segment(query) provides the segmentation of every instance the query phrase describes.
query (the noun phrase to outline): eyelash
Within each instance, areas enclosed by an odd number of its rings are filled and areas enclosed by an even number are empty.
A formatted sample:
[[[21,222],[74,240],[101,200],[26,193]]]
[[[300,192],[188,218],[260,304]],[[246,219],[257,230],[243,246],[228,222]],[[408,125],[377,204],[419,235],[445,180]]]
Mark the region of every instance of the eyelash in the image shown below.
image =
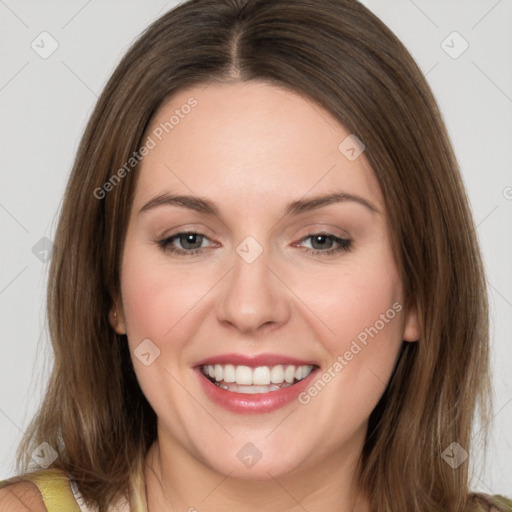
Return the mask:
[[[343,239],[329,233],[322,232],[308,234],[299,241],[302,242],[315,236],[321,236],[332,240],[339,245],[338,247],[329,249],[325,251],[307,248],[303,248],[304,252],[315,255],[331,255],[337,253],[350,251],[352,248],[352,241],[348,239]],[[188,250],[175,248],[171,245],[174,240],[180,238],[180,236],[190,234],[208,238],[205,234],[193,231],[186,231],[177,233],[167,238],[157,242],[158,246],[164,251],[179,255],[194,255],[203,252],[206,248],[199,248]]]

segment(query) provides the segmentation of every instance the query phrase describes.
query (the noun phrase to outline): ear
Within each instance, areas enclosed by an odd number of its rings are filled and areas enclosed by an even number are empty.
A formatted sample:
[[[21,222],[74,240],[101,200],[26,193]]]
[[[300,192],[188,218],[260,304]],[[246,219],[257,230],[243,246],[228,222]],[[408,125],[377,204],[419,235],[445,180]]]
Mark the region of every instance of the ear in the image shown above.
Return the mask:
[[[406,307],[405,318],[404,330],[403,335],[403,340],[410,342],[415,342],[419,340],[420,334],[419,330],[418,313],[417,303],[415,298],[411,298],[408,302],[408,306]]]
[[[121,335],[126,333],[125,323],[123,309],[117,303],[115,300],[109,313],[109,321],[112,327],[116,333]]]

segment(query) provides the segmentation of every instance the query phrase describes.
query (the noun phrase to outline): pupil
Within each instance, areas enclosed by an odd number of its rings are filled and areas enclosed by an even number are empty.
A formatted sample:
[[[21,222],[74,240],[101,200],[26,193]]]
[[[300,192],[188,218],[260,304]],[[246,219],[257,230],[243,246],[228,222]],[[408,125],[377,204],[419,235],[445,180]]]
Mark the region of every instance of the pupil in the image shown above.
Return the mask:
[[[320,242],[320,247],[318,248],[325,248],[325,242],[329,240],[327,236],[325,235],[318,235],[313,237],[313,241],[312,243],[313,247],[316,242]],[[324,241],[324,243],[321,243],[322,238]]]
[[[187,244],[193,244],[191,245],[197,244],[197,240],[194,240],[201,235],[193,234],[184,234],[186,235],[182,235],[181,240],[183,247],[192,249],[197,248],[201,246],[201,245],[200,241],[198,247],[187,247]]]

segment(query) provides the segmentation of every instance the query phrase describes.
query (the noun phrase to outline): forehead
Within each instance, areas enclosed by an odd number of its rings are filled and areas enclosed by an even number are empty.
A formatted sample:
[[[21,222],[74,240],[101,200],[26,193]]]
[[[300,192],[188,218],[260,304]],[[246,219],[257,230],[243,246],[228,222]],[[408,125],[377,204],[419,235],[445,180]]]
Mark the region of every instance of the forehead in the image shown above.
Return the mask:
[[[347,148],[361,149],[348,131],[327,111],[310,99],[295,92],[264,82],[240,82],[203,84],[182,90],[163,103],[150,122],[144,141],[151,139],[153,147],[142,160],[135,198],[135,209],[155,195],[168,192],[194,194],[208,197],[225,204],[236,202],[247,205],[257,201],[262,205],[274,203],[286,203],[305,196],[331,192],[336,189],[366,197],[383,210],[382,198],[376,178],[363,153],[353,160],[354,151],[346,153]]]

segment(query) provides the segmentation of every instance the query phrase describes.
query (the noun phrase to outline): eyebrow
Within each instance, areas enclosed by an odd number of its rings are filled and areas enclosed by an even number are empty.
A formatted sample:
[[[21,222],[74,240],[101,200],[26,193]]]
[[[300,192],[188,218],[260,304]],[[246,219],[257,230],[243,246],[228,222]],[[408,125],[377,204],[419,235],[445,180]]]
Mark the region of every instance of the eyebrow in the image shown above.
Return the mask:
[[[380,213],[378,209],[369,201],[357,195],[340,192],[336,192],[328,195],[317,196],[306,200],[303,199],[294,201],[288,204],[285,209],[285,215],[297,215],[336,203],[354,202],[363,206],[368,209],[373,213]],[[206,215],[219,216],[219,208],[215,203],[205,198],[187,195],[173,195],[165,193],[157,196],[150,200],[139,210],[139,214],[146,212],[160,206],[165,205],[176,206],[193,210]]]

